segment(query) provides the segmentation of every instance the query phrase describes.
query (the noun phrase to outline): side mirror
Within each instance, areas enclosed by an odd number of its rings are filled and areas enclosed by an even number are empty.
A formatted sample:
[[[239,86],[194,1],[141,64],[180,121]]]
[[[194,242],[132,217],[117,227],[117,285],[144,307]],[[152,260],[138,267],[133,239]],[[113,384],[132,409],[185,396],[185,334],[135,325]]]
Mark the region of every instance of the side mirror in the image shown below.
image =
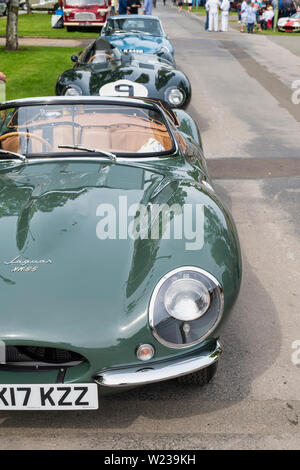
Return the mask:
[[[78,56],[74,55],[71,56],[71,61],[76,62],[74,63],[78,62]]]

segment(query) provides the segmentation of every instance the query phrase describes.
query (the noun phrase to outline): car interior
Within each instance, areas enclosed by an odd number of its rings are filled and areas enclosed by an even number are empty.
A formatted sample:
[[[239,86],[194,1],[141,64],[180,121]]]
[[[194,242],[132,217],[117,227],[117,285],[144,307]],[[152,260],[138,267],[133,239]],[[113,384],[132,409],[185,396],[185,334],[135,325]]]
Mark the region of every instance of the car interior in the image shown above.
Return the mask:
[[[28,108],[17,109],[12,111],[11,116],[7,123],[6,130],[1,130],[0,143],[2,149],[24,154],[46,154],[66,151],[58,146],[62,145],[79,145],[103,150],[115,153],[146,153],[171,151],[173,143],[167,127],[158,112],[151,112],[147,109],[124,107],[119,109],[90,107],[82,105],[76,107],[76,111],[73,107],[65,107],[60,106],[50,111],[35,108],[35,115],[31,112],[29,117]],[[22,109],[26,110],[25,115],[20,116]]]

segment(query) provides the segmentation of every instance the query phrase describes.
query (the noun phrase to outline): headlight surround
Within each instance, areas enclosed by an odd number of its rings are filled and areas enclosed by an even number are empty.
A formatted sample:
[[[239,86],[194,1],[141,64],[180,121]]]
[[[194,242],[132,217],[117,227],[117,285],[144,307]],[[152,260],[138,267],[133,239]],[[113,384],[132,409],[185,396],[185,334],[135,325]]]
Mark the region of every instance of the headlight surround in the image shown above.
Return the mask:
[[[173,87],[166,90],[165,95],[166,101],[172,106],[177,107],[181,105],[184,102],[185,98],[185,94],[183,91],[183,90]]]
[[[149,321],[153,336],[161,343],[167,347],[176,348],[185,348],[196,344],[204,340],[216,327],[221,319],[223,313],[224,301],[222,289],[217,279],[209,273],[199,268],[191,266],[185,266],[171,271],[167,274],[159,281],[154,290],[151,299],[149,309]]]
[[[82,89],[75,85],[73,85],[71,86],[66,87],[63,94],[65,95],[63,96],[81,96],[82,94]]]
[[[164,46],[161,46],[161,47],[158,52],[158,54],[162,54],[164,53],[171,54],[171,52],[168,47]]]

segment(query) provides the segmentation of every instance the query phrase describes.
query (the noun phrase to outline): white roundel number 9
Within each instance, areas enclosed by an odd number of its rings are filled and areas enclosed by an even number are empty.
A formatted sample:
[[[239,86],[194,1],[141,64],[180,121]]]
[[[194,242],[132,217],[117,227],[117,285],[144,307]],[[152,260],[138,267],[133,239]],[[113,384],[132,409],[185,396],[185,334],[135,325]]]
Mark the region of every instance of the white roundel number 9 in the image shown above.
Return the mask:
[[[129,96],[133,97],[134,95],[134,88],[132,85],[124,84],[117,84],[119,85],[115,85],[115,91],[121,95],[125,96]]]
[[[148,90],[144,85],[127,80],[119,80],[115,82],[108,83],[100,88],[99,93],[100,96],[118,96],[135,97],[133,96],[140,97],[148,97]]]

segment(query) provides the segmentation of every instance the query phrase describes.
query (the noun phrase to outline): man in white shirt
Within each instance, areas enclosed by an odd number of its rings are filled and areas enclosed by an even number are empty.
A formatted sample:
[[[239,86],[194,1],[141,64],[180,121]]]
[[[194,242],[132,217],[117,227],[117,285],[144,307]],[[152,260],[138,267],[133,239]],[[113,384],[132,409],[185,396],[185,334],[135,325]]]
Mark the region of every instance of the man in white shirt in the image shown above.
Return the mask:
[[[220,1],[218,0],[207,0],[206,4],[205,6],[209,13],[209,26],[208,30],[212,32],[214,26],[214,32],[218,32],[218,9],[220,6]]]
[[[247,24],[247,12],[248,4],[246,0],[243,0],[242,4],[241,5],[241,27],[240,31],[243,32],[244,32],[244,29]]]
[[[221,13],[221,31],[224,32],[228,31],[228,19],[230,7],[230,1],[228,0],[222,0],[221,7],[220,5]]]

